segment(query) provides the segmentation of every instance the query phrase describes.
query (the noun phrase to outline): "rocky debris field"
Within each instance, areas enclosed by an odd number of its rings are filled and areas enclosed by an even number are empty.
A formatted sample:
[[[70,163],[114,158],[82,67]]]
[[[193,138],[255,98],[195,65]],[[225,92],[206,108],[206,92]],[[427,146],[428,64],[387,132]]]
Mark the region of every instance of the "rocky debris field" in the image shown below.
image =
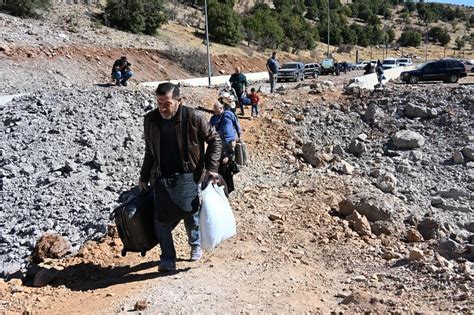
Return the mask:
[[[388,85],[383,91],[354,91],[361,94],[341,95],[341,84],[322,81],[284,86],[277,95],[263,95],[262,118],[242,121],[251,163],[236,176],[237,189],[230,200],[236,216],[239,234],[215,251],[207,253],[199,268],[189,262],[178,262],[183,272],[171,277],[157,277],[155,263],[160,250],[154,249],[144,260],[136,255],[120,258],[120,240],[106,231],[110,211],[116,204],[120,192],[135,184],[142,156],[142,117],[153,101],[152,93],[142,90],[91,87],[38,92],[17,99],[2,108],[3,125],[2,174],[1,253],[3,276],[25,266],[35,246],[34,264],[6,283],[2,283],[7,309],[18,311],[33,309],[55,312],[75,311],[80,303],[85,313],[92,313],[95,306],[115,313],[135,309],[137,301],[147,300],[148,311],[255,311],[284,310],[289,312],[334,311],[376,312],[422,310],[467,312],[473,307],[470,289],[472,282],[472,162],[468,150],[472,142],[472,87],[459,85],[427,86]],[[198,102],[210,107],[218,91],[204,88],[184,88],[187,103]],[[177,233],[179,257],[187,257],[188,251],[184,234]],[[177,306],[175,301],[184,298],[190,303]]]
[[[84,241],[104,234],[109,214],[119,193],[135,183],[142,156],[141,126],[145,108],[150,105],[153,99],[152,95],[139,91],[97,89],[68,89],[39,93],[19,98],[1,108],[2,122],[1,178],[2,198],[0,249],[1,271],[2,276],[24,265],[25,259],[29,256],[36,240],[46,231],[54,231],[67,237],[71,244],[71,251],[76,251]]]
[[[439,241],[438,248],[446,258],[474,259],[474,216],[473,211],[474,189],[474,162],[472,152],[474,144],[473,116],[474,112],[473,86],[428,85],[410,86],[395,84],[376,91],[351,91],[352,94],[338,100],[315,104],[308,100],[282,101],[284,120],[295,127],[294,135],[284,143],[288,163],[294,163],[297,158],[303,159],[317,169],[353,177],[365,185],[344,199],[336,210],[339,215],[355,223],[360,234],[395,235],[404,240],[417,239]],[[320,94],[318,85],[298,86],[303,93]]]

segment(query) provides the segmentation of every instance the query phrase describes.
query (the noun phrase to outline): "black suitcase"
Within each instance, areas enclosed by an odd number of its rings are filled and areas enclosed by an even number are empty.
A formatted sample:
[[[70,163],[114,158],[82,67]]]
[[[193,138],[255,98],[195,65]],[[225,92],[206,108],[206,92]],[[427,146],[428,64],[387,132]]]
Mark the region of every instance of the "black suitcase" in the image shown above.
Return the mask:
[[[122,256],[125,256],[127,252],[140,252],[142,256],[145,256],[147,251],[156,246],[158,242],[156,236],[154,228],[154,205],[153,194],[151,190],[142,194],[137,192],[136,191],[129,195],[128,200],[114,210],[111,215],[111,219],[114,219],[116,224],[119,236],[123,243]]]

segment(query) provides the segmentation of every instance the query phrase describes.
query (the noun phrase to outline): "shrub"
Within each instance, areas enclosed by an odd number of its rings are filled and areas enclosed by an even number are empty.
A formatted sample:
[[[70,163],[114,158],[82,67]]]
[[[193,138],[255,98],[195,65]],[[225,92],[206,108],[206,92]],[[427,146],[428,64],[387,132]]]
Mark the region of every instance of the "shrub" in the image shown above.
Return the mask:
[[[240,16],[231,9],[233,8],[228,5],[213,1],[209,4],[208,9],[208,17],[209,33],[217,43],[218,42],[225,44],[234,46],[238,44],[242,40],[241,29],[241,23]]]
[[[151,35],[155,34],[157,29],[164,23],[166,22],[167,18],[164,12],[164,8],[162,0],[107,0],[107,4],[105,10],[105,17],[107,22],[111,26],[121,30],[136,33],[143,33]]]
[[[5,11],[12,15],[23,17],[32,17],[36,18],[40,16],[39,11],[48,11],[51,7],[51,0],[4,0],[0,5],[0,9]]]
[[[399,41],[400,45],[404,47],[412,46],[413,47],[417,47],[420,45],[422,37],[420,33],[416,31],[410,30],[408,31],[403,31],[401,35]]]
[[[447,30],[444,28],[437,26],[435,26],[430,29],[428,33],[429,39],[434,42],[437,42],[444,46],[450,41],[450,37]]]
[[[277,48],[283,40],[285,36],[283,29],[268,6],[256,6],[247,17],[244,18],[243,22],[246,38],[250,42],[256,42],[263,48]]]

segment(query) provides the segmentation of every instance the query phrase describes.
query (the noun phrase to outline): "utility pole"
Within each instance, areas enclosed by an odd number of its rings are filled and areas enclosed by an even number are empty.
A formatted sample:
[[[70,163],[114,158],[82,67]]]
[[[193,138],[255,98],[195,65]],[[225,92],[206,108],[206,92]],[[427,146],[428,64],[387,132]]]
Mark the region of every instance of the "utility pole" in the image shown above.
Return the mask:
[[[328,13],[327,11],[328,16],[327,35],[327,58],[329,58],[329,53],[330,47],[329,49],[330,41],[330,0],[328,0]]]
[[[207,0],[205,0],[205,32],[206,38],[207,54],[207,58],[208,66],[207,64],[208,72],[208,85],[211,86],[211,65],[210,50],[209,46],[210,44],[209,40],[208,21],[208,9]]]

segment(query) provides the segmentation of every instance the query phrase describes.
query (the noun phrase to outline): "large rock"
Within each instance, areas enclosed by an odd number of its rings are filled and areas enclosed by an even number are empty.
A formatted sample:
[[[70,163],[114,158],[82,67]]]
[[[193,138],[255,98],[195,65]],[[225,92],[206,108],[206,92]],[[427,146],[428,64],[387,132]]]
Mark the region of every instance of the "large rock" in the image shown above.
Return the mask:
[[[447,259],[455,259],[459,257],[462,252],[462,248],[461,244],[449,238],[443,238],[439,240],[438,245],[437,252],[442,256]]]
[[[424,258],[424,254],[422,250],[415,248],[411,250],[410,250],[408,258],[411,261],[415,261],[422,260]]]
[[[325,159],[323,155],[318,149],[314,143],[307,143],[303,145],[302,150],[305,161],[316,167],[320,167],[324,166],[325,162]]]
[[[68,253],[71,247],[70,243],[66,240],[59,234],[46,233],[39,239],[35,247],[33,255],[33,262],[37,263],[41,263],[47,258],[51,258],[55,259],[63,257]]]
[[[383,191],[383,192],[390,193],[394,192],[396,189],[397,181],[396,177],[392,174],[388,173],[380,177],[377,183],[377,187]]]
[[[366,152],[367,152],[367,148],[366,146],[363,142],[356,139],[353,139],[350,144],[348,148],[348,151],[353,154],[357,156],[360,156]]]
[[[366,217],[362,215],[360,215],[357,211],[353,211],[351,215],[346,219],[348,219],[353,230],[359,234],[360,236],[371,235],[371,227]]]
[[[462,150],[462,152],[466,159],[468,159],[470,161],[474,161],[474,144],[471,144],[467,146]]]
[[[368,106],[368,107],[364,114],[363,118],[366,123],[371,124],[376,124],[383,119],[384,115],[384,113],[376,104],[372,103]]]
[[[363,215],[371,222],[382,220],[383,221],[392,220],[395,213],[395,205],[393,199],[386,197],[391,195],[378,194],[369,192],[363,192],[351,195],[339,203],[339,211],[342,215],[347,216],[351,215],[354,210]],[[400,212],[404,209],[396,209]]]
[[[398,149],[411,149],[418,148],[424,145],[425,141],[424,137],[420,134],[416,132],[408,130],[401,130],[397,132],[396,132],[392,139],[393,141],[393,145]]]
[[[429,109],[425,107],[421,106],[419,106],[409,103],[409,104],[405,106],[404,111],[405,116],[409,118],[432,118],[437,116],[437,112],[436,109]]]
[[[341,302],[341,304],[346,304],[344,305],[353,304],[366,304],[371,303],[376,301],[376,297],[375,299],[371,294],[364,291],[359,290],[355,290],[348,296],[344,298]]]
[[[422,235],[425,240],[435,239],[439,237],[441,234],[441,223],[438,221],[432,218],[428,217],[426,217],[417,224],[417,229]]]
[[[419,231],[415,229],[411,228],[412,229],[408,229],[406,233],[406,238],[408,242],[421,242],[423,241],[423,237]]]
[[[37,273],[36,274],[33,281],[33,286],[36,287],[43,287],[47,285],[52,282],[55,278],[57,274],[57,271],[53,268],[49,269],[42,269]]]

